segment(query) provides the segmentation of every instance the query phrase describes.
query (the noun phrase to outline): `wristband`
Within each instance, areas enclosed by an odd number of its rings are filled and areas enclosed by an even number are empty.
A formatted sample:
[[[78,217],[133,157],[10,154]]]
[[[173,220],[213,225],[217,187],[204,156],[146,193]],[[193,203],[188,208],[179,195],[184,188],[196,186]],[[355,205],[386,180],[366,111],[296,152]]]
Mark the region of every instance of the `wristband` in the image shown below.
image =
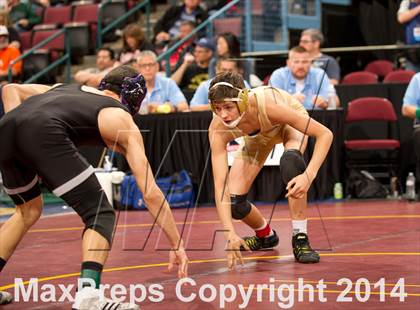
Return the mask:
[[[416,119],[420,119],[420,108],[417,108],[415,113]]]

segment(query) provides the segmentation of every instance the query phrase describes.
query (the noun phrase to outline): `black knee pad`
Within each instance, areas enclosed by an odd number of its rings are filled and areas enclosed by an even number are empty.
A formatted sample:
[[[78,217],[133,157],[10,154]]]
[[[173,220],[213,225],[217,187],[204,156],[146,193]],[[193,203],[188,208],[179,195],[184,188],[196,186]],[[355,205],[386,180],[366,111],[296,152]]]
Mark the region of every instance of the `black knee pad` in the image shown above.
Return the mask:
[[[240,220],[246,217],[251,211],[252,206],[247,200],[247,194],[243,194],[245,195],[232,195],[230,196],[231,200],[231,206],[232,218]]]
[[[99,183],[95,175],[91,175],[88,179],[61,197],[71,206],[82,219],[85,225],[85,229],[93,229],[103,236],[109,243],[111,245],[112,238],[115,222],[115,212],[114,210],[108,201],[105,193]]]
[[[302,155],[299,151],[294,149],[290,149],[285,151],[282,156],[280,160],[280,172],[283,183],[287,186],[288,182],[292,179],[298,175],[302,174],[306,170],[306,165]]]

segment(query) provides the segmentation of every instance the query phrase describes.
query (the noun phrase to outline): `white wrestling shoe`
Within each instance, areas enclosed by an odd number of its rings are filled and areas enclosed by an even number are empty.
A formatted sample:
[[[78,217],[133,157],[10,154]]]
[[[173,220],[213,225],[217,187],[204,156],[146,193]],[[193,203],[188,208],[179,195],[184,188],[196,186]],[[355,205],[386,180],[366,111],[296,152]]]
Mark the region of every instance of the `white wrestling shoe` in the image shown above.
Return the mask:
[[[139,310],[140,308],[139,306],[134,304],[115,301],[105,298],[101,298],[100,294],[98,289],[96,289],[89,287],[85,287],[79,292],[77,292],[76,296],[75,301],[72,307],[72,310]]]
[[[11,294],[7,292],[3,291],[0,291],[0,305],[3,305],[11,303],[13,300],[13,298]]]

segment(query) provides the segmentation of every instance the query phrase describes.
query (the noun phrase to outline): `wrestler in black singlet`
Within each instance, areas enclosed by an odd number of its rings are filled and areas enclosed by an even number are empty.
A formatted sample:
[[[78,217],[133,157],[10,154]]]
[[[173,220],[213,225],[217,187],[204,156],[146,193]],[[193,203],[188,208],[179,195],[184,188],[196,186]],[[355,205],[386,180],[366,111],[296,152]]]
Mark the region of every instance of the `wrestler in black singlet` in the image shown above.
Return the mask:
[[[0,139],[2,146],[0,153],[0,169],[2,174],[4,186],[6,191],[17,205],[35,198],[41,193],[38,184],[38,176],[47,188],[57,196],[62,196],[80,184],[93,174],[93,169],[77,150],[77,146],[83,144],[104,145],[98,127],[98,115],[101,109],[109,107],[120,108],[129,111],[115,99],[105,96],[84,91],[80,85],[61,85],[42,94],[31,97],[19,106],[8,113],[0,120]]]

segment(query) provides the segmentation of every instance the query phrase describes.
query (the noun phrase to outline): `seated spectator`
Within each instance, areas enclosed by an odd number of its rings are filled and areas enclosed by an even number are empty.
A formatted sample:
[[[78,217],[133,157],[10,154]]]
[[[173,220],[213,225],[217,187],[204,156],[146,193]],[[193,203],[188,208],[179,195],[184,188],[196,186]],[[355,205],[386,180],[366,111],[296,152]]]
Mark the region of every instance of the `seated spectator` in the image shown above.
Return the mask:
[[[109,48],[101,48],[97,51],[96,58],[96,68],[90,68],[78,71],[75,75],[74,78],[75,81],[80,84],[90,86],[95,88],[99,86],[100,82],[107,73],[119,65],[119,64],[115,59],[115,54],[113,50]]]
[[[291,94],[303,104],[306,109],[311,110],[314,104],[316,109],[326,109],[328,105],[327,101],[328,97],[328,90],[330,82],[328,78],[322,69],[311,67],[311,60],[308,52],[300,45],[289,50],[287,62],[287,66],[278,69],[273,72],[269,81],[269,85],[275,87],[285,90]]]
[[[402,0],[399,8],[397,18],[399,23],[404,24],[405,32],[405,38],[407,44],[420,44],[420,1],[416,0]],[[407,51],[407,60],[405,64],[405,68],[416,72],[420,72],[420,52],[418,48],[414,48]]]
[[[209,39],[205,38],[201,38],[196,44],[194,51],[194,55],[189,54],[185,55],[184,60],[182,64],[178,69],[171,77],[179,86],[183,91],[195,91],[201,83],[209,78],[208,71],[209,63],[213,55],[214,49],[214,45]]]
[[[15,29],[15,28],[10,25],[10,21],[8,13],[6,10],[0,10],[0,25],[2,25],[6,26],[9,33],[9,45],[12,46],[17,47],[15,48],[20,49],[20,45],[21,45],[20,41],[20,37],[18,33]]]
[[[195,92],[193,97],[190,103],[190,111],[199,111],[210,110],[209,100],[208,99],[208,94],[210,85],[212,78],[201,83]],[[223,58],[219,58],[216,65],[216,75],[225,72],[231,72],[238,73],[238,64],[235,59]],[[247,81],[245,80],[245,84],[246,88],[251,88]]]
[[[191,21],[197,25],[201,23],[207,19],[208,15],[204,9],[200,7],[200,0],[184,0],[184,3],[181,5],[175,5],[171,6],[157,22],[154,28],[154,43],[159,44],[163,41],[167,42],[176,37],[179,36],[181,21]],[[203,36],[204,32],[200,35]]]
[[[246,59],[240,60],[241,55],[239,39],[234,34],[229,32],[225,32],[218,35],[216,39],[216,53],[214,58],[210,61],[209,68],[209,77],[212,78],[215,76],[215,71],[217,59],[220,57],[227,58],[234,58],[238,60],[239,68],[238,67],[239,72],[243,75],[246,81],[250,81],[250,75],[252,72],[252,63]]]
[[[414,147],[416,159],[416,183],[417,193],[420,186],[420,123],[420,91],[419,93],[420,85],[420,73],[418,73],[413,76],[406,90],[403,100],[402,111],[402,115],[406,117],[410,118],[414,120],[414,130],[413,134],[414,140]]]
[[[169,105],[171,112],[183,111],[188,110],[188,104],[182,92],[173,80],[157,74],[159,69],[159,65],[157,61],[157,57],[155,53],[151,51],[142,51],[137,59],[136,66],[140,74],[143,75],[146,82],[147,90],[146,98],[143,101],[139,113],[143,114],[160,112],[158,106],[165,105]]]
[[[181,65],[184,59],[184,56],[188,53],[192,53],[194,47],[193,43],[196,36],[192,36],[192,37],[179,46],[176,51],[171,54],[169,59],[171,72],[176,71]],[[195,27],[194,23],[190,21],[182,21],[180,28],[180,32],[178,37],[174,38],[166,45],[162,48],[162,52],[165,52],[178,42],[183,39],[193,31]],[[163,68],[165,65],[164,60],[162,64]]]
[[[127,64],[136,60],[140,52],[144,50],[149,50],[153,49],[153,45],[145,39],[146,37],[142,29],[138,24],[133,23],[128,25],[124,28],[123,35],[123,48],[121,52],[119,57],[119,61],[122,65]]]
[[[337,85],[340,80],[340,68],[338,62],[332,57],[328,55],[321,53],[320,49],[324,41],[324,37],[320,30],[316,29],[305,29],[301,34],[299,45],[307,50],[311,59],[313,60],[312,64],[314,67],[323,69],[327,74],[330,81],[333,85]]]
[[[21,55],[20,51],[15,47],[9,45],[9,37],[7,28],[3,25],[0,25],[0,81],[6,82],[8,78],[8,72],[10,63],[16,59]],[[14,78],[20,75],[22,71],[22,61],[18,61],[17,63],[13,65],[12,70],[12,74]]]
[[[11,23],[15,29],[19,32],[31,30],[34,25],[41,23],[41,16],[38,16],[30,3],[23,3],[19,0],[8,0],[9,11],[9,15]]]

